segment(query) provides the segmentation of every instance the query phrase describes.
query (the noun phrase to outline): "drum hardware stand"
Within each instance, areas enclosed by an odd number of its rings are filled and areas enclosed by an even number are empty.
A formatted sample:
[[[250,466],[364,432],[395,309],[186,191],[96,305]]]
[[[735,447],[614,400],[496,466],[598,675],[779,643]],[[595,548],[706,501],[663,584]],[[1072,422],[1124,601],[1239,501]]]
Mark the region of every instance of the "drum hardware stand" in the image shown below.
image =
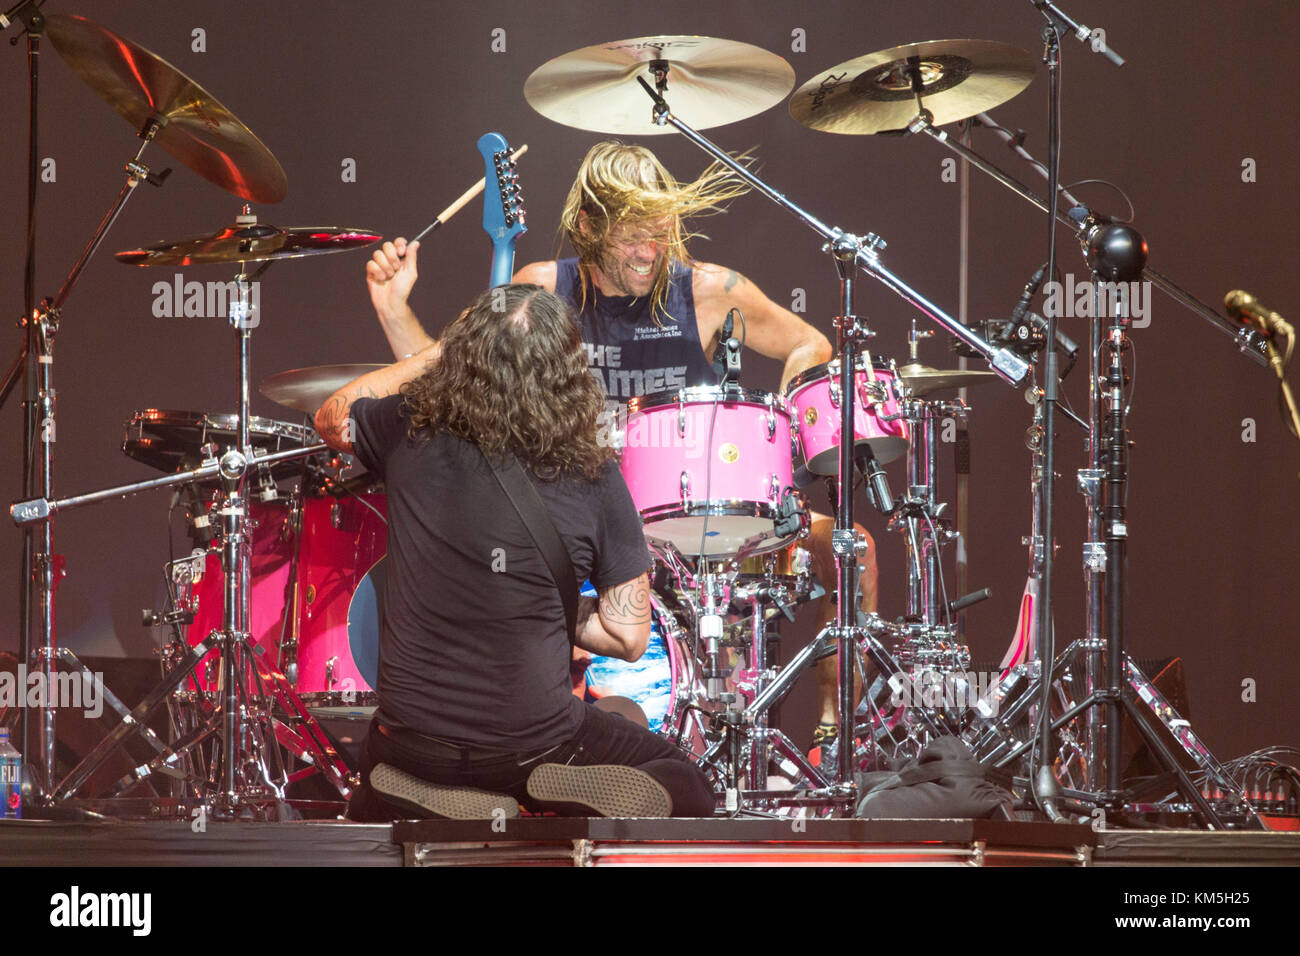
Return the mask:
[[[1105,311],[1111,316],[1103,337],[1101,314],[1104,304],[1099,290],[1102,282],[1127,282],[1140,273],[1146,245],[1135,231],[1090,217],[1081,239],[1094,277],[1094,304],[1090,340],[1091,357],[1089,467],[1078,471],[1079,488],[1087,503],[1089,539],[1084,546],[1087,612],[1085,637],[1064,650],[1052,665],[1048,679],[1054,683],[1075,672],[1083,675],[1085,697],[1050,723],[1055,733],[1083,714],[1086,719],[1082,741],[1066,741],[1079,750],[1083,765],[1084,790],[1063,790],[1064,797],[1076,805],[1097,806],[1120,815],[1129,809],[1120,780],[1122,756],[1121,716],[1127,713],[1147,744],[1178,783],[1178,788],[1209,829],[1224,829],[1229,825],[1144,719],[1137,699],[1147,706],[1222,795],[1221,809],[1255,827],[1263,826],[1252,805],[1228,773],[1124,651],[1127,559],[1128,400],[1123,356],[1127,348],[1127,304],[1122,298]],[[1005,731],[1036,695],[1031,686],[996,723]],[[1004,752],[1004,744],[988,756],[1000,767],[1008,765],[1034,744],[1033,739]],[[980,743],[992,740],[986,727]],[[1044,543],[1035,538],[1035,555]],[[1035,683],[1042,685],[1042,664]]]
[[[772,761],[789,768],[793,776],[802,774],[824,788],[826,780],[781,730],[768,726],[767,707],[755,712],[737,706],[739,693],[725,690],[722,681],[728,676],[735,676],[738,691],[748,697],[763,692],[775,675],[767,656],[768,631],[765,605],[769,603],[792,619],[792,606],[783,586],[754,588],[745,598],[751,609],[748,666],[740,672],[722,665],[723,610],[719,601],[726,591],[727,565],[744,561],[744,554],[713,563],[722,565],[722,571],[710,571],[708,557],[701,557],[697,570],[691,570],[672,545],[662,547],[661,558],[685,595],[687,607],[695,620],[695,632],[704,645],[702,654],[687,655],[691,672],[685,676],[690,686],[684,708],[673,714],[671,720],[684,733],[684,722],[691,709],[704,712],[713,728],[699,727],[711,744],[695,761],[700,767],[713,770],[723,788],[727,811],[736,812],[757,802],[800,802],[788,791],[767,791],[768,764]],[[695,696],[723,704],[725,711],[709,710],[688,699]],[[696,676],[705,684],[696,690]]]
[[[885,267],[879,258],[886,242],[872,233],[860,238],[828,226],[787,199],[706,138],[672,114],[663,96],[668,84],[669,63],[657,59],[648,65],[655,82],[654,88],[640,75],[637,81],[653,101],[652,120],[656,125],[671,125],[735,175],[796,216],[822,236],[836,260],[842,286],[843,318],[837,323],[841,394],[846,396],[841,411],[841,435],[853,435],[854,402],[847,398],[853,394],[857,340],[863,333],[851,311],[851,264],[866,272],[977,351],[1004,380],[1016,385],[1028,375],[1029,365],[1008,349],[995,349],[980,336],[956,321]],[[839,467],[841,505],[832,539],[840,580],[836,625],[822,632],[834,634],[840,646],[840,717],[842,740],[848,740],[853,730],[853,652],[856,638],[865,637],[873,655],[889,656],[872,633],[856,627],[856,608],[851,607],[855,591],[858,550],[866,544],[858,538],[852,520],[854,441],[841,442]],[[848,805],[853,802],[852,747],[842,746],[836,782],[836,798]],[[784,672],[776,683],[792,678],[811,661],[813,647],[821,646],[821,635]]]
[[[223,626],[193,646],[176,667],[54,789],[47,775],[46,801],[55,802],[71,799],[114,750],[139,729],[214,647],[220,650],[220,691],[209,721],[149,764],[136,769],[118,784],[122,789],[158,771],[182,777],[178,756],[214,736],[217,748],[207,777],[214,807],[224,814],[282,801],[288,780],[272,738],[278,738],[327,777],[346,798],[349,790],[344,767],[281,673],[265,666],[275,697],[293,723],[307,726],[306,738],[279,721],[271,732],[272,717],[248,631],[250,580],[250,541],[245,493],[249,466],[307,456],[325,450],[324,444],[259,456],[250,444],[248,420],[251,333],[257,322],[253,321],[252,282],[275,260],[268,260],[252,278],[241,271],[234,280],[238,295],[231,304],[230,320],[238,342],[238,443],[219,458],[183,473],[55,501],[48,496],[16,503],[10,511],[18,525],[42,522],[47,536],[53,514],[109,498],[216,477],[220,482],[219,509],[223,573]],[[85,262],[97,241],[89,247],[73,276]],[[241,220],[253,220],[246,207]]]
[[[1187,309],[1233,339],[1239,351],[1262,366],[1267,367],[1266,338],[1258,331],[1234,325],[1161,273],[1145,265],[1139,278],[1150,283]],[[960,157],[966,160],[1044,212],[1049,212],[1048,203],[1027,187],[973,150],[966,147],[945,132],[932,126],[928,117],[919,117],[907,128],[910,133],[924,133]],[[1082,232],[1085,219],[1094,214],[1089,207],[1079,204],[1067,212],[1057,212],[1055,220],[1076,233]],[[981,123],[990,127],[1003,139],[1012,142],[1015,138],[1003,132],[986,112],[978,115]]]
[[[34,470],[42,498],[49,499],[53,493],[54,446],[57,428],[56,392],[54,386],[54,343],[60,324],[62,310],[77,280],[142,180],[161,188],[171,169],[155,175],[139,160],[167,119],[156,114],[147,120],[138,134],[142,142],[134,157],[125,164],[126,181],[112,205],[101,220],[53,299],[45,298],[37,309],[29,303],[20,324],[28,332],[20,360],[16,361],[0,391],[6,398],[22,366],[31,382],[28,357],[35,354],[37,369],[34,398],[29,394],[25,412],[24,457],[25,491],[35,490],[30,478]],[[76,656],[62,654],[57,646],[55,600],[58,581],[64,574],[62,556],[54,553],[53,528],[48,521],[42,524],[35,550],[31,545],[31,531],[26,532],[27,550],[22,564],[33,573],[24,572],[21,633],[23,655],[33,672],[43,672],[47,687],[54,686],[54,673],[59,659],[71,663]],[[31,763],[30,800],[48,805],[55,774],[56,717],[53,705],[38,707],[39,729]],[[32,106],[34,112],[39,29],[43,20],[37,12],[28,34],[31,60]],[[30,625],[31,587],[36,584],[40,622],[39,646],[32,646]],[[31,296],[34,264],[34,195],[29,223],[28,300]],[[30,149],[36,150],[34,113]],[[38,435],[40,447],[34,454],[30,442]],[[89,672],[76,660],[85,680]]]
[[[1120,691],[1125,674],[1138,675],[1139,695],[1154,701],[1158,695],[1128,658],[1122,657],[1123,587],[1122,572],[1127,531],[1122,498],[1115,497],[1126,486],[1126,409],[1123,404],[1122,355],[1112,357],[1113,369],[1108,378],[1112,403],[1110,446],[1118,450],[1108,463],[1106,489],[1112,499],[1105,518],[1110,521],[1106,544],[1108,641],[1109,647],[1109,687],[1092,693],[1085,702],[1045,725],[1057,730],[1087,706],[1105,701],[1111,714],[1109,749],[1110,763],[1117,763],[1119,753],[1118,714],[1121,709],[1135,710],[1132,700]],[[1100,236],[1102,243],[1113,240],[1115,234],[1105,235],[1107,221],[1080,205],[1063,214],[1055,208],[1055,198],[1061,193],[1052,166],[1047,169],[1050,205],[1004,172],[932,125],[932,117],[922,109],[908,127],[909,133],[923,132],[1049,214],[1053,222],[1061,222],[1079,234],[1086,249]],[[1140,261],[1122,275],[1124,281],[1146,280],[1236,340],[1240,350],[1261,364],[1267,364],[1261,334],[1234,326],[1162,275],[1146,267],[1144,242]],[[1221,778],[1226,786],[1220,789],[1232,796],[1228,802],[1238,804],[1245,801],[1207,749],[1191,734],[1186,722],[1174,717],[1172,731],[1195,761],[1201,764],[1212,777]],[[1135,714],[1134,721],[1164,764],[1172,768],[1204,819],[1213,827],[1222,823],[1164,745]],[[1054,105],[1056,98],[1057,30],[1054,22],[1044,29]],[[1099,803],[1115,806],[1119,798],[1118,780],[1119,766],[1106,766],[1107,788]],[[1056,408],[1055,351],[1049,348],[1045,360],[1047,366],[1045,399]],[[1122,349],[1124,344],[1124,317],[1116,315],[1110,334],[1111,349]],[[1086,495],[1101,478],[1093,467],[1080,479]],[[1045,415],[1045,444],[1050,448],[1054,427],[1053,415]],[[1089,543],[1089,560],[1095,565],[1102,559],[1096,538]],[[1094,275],[1094,279],[1112,281],[1122,278],[1118,271],[1106,276]],[[1049,316],[1048,338],[1054,340],[1055,315]],[[1096,594],[1093,590],[1089,614],[1095,618]],[[1253,809],[1246,805],[1246,816],[1257,822]],[[1045,468],[1044,477],[1048,480],[1050,497],[1050,472]],[[1104,250],[1100,244],[1094,248],[1099,257]],[[1141,237],[1133,233],[1129,238],[1141,243]],[[1043,615],[1047,610],[1044,600],[1039,602]],[[1043,557],[1050,561],[1044,544]],[[1118,386],[1110,380],[1119,375]],[[1059,672],[1054,663],[1052,678]],[[985,114],[980,119],[992,125]],[[1099,372],[1094,364],[1094,380]]]
[[[1001,378],[1015,386],[1028,376],[1029,366],[1009,349],[997,349],[972,330],[962,325],[888,269],[881,260],[880,254],[886,245],[883,239],[870,233],[855,245],[855,237],[848,237],[842,230],[828,226],[777,191],[715,144],[701,135],[672,113],[662,94],[667,89],[668,63],[658,59],[649,64],[656,83],[655,89],[640,75],[636,79],[653,101],[652,120],[656,125],[671,125],[720,164],[730,170],[739,178],[800,219],[829,243],[837,243],[842,237],[850,241],[845,247],[853,263],[976,351]]]

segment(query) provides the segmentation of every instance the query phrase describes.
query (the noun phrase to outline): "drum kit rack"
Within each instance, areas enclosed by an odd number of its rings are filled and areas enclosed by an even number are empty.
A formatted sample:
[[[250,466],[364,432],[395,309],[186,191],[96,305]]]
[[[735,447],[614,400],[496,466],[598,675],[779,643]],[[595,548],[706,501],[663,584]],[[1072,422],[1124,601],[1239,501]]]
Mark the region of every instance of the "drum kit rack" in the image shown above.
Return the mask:
[[[769,814],[800,806],[850,814],[856,801],[855,773],[916,752],[936,736],[960,735],[982,761],[1014,775],[1018,792],[1053,816],[1065,809],[1138,812],[1120,785],[1120,714],[1154,714],[1222,797],[1214,804],[1142,718],[1135,722],[1174,779],[1173,795],[1209,828],[1260,823],[1241,789],[1123,651],[1127,473],[1126,310],[1122,301],[1090,327],[1090,417],[1090,464],[1078,477],[1090,514],[1085,559],[1090,589],[1086,635],[1057,656],[1051,642],[1052,445],[1059,379],[1055,314],[1039,327],[1025,320],[1028,299],[999,334],[960,323],[884,264],[885,239],[829,225],[788,198],[698,131],[748,117],[787,98],[794,72],[783,58],[747,44],[702,37],[658,36],[582,48],[549,61],[528,77],[524,96],[537,112],[562,124],[611,134],[679,134],[812,230],[837,271],[839,298],[833,361],[795,377],[780,397],[739,387],[739,343],[731,337],[722,384],[645,397],[630,404],[626,427],[686,439],[681,464],[662,447],[625,445],[622,466],[657,557],[654,604],[675,666],[675,698],[664,726],[715,779],[727,812]],[[167,565],[174,601],[152,621],[176,628],[177,640],[163,650],[164,677],[133,710],[105,695],[122,720],[68,775],[57,777],[53,708],[26,735],[33,806],[73,806],[94,772],[136,736],[155,753],[116,784],[115,795],[144,783],[156,799],[229,816],[275,816],[286,804],[288,784],[316,772],[344,799],[355,783],[317,718],[324,705],[357,703],[340,685],[334,657],[319,688],[302,683],[300,554],[310,474],[340,500],[347,495],[383,520],[377,504],[351,486],[314,432],[250,417],[251,335],[258,322],[252,284],[277,260],[361,248],[380,238],[365,230],[318,227],[283,229],[261,223],[246,204],[232,224],[213,233],[117,254],[134,265],[227,264],[236,267],[228,316],[237,340],[237,410],[232,416],[142,411],[130,422],[125,449],[171,475],[60,499],[53,495],[53,441],[31,442],[55,416],[53,342],[68,293],[140,181],[164,185],[140,159],[151,142],[247,203],[279,201],[287,189],[280,165],[252,132],[204,90],[155,54],[81,17],[43,14],[29,3],[14,15],[26,28],[31,74],[32,183],[36,181],[36,61],[42,34],[77,74],[135,128],[143,142],[127,166],[127,182],[53,300],[34,303],[29,245],[27,344],[0,389],[0,403],[28,371],[24,457],[36,479],[10,511],[17,525],[40,530],[25,548],[22,635],[29,666],[51,676],[59,663],[88,672],[56,639],[52,518],[67,510],[163,487],[188,495],[204,547]],[[1034,388],[1034,528],[1030,539],[1033,624],[1026,615],[999,681],[970,708],[899,706],[885,695],[931,674],[958,681],[970,665],[954,617],[987,591],[949,600],[940,551],[957,537],[937,499],[937,424],[970,414],[964,399],[937,400],[931,394],[996,380]],[[1053,148],[1046,201],[939,127],[971,119],[1000,130],[985,112],[1021,92],[1035,76],[1035,58],[1014,46],[980,39],[907,44],[836,65],[801,86],[790,99],[790,115],[809,128],[852,134],[926,135],[1049,214],[1049,275],[1053,275],[1056,222],[1075,232],[1097,282],[1145,279],[1234,338],[1241,351],[1263,364],[1277,356],[1264,330],[1235,326],[1147,266],[1143,237],[1078,203],[1059,213]],[[834,493],[835,619],[779,670],[770,659],[771,620],[818,595],[797,540],[808,532],[808,508],[798,484],[824,476]],[[873,332],[853,306],[858,272],[884,284],[991,370],[935,370],[920,364],[914,320],[908,365],[882,361],[865,347]],[[833,766],[813,766],[773,721],[773,712],[810,665],[838,652],[839,745]],[[895,623],[859,611],[855,596],[866,542],[854,522],[858,483],[906,544],[907,615]],[[285,475],[299,476],[282,523],[290,557],[276,653],[253,637],[255,493],[270,502]],[[263,394],[306,414],[368,365],[286,371],[262,383]],[[193,590],[212,553],[220,557],[221,616],[207,633],[198,625]],[[1051,2],[1034,2],[1048,21],[1043,33],[1056,116],[1059,37],[1084,30]],[[906,456],[906,491],[895,498],[882,465]],[[165,706],[171,711],[171,741],[160,740],[147,724]],[[40,636],[31,635],[29,569],[35,568]],[[1079,673],[1086,695],[1076,702],[1065,686]],[[743,480],[714,467],[745,459]],[[797,784],[794,790],[773,787],[772,769]],[[286,753],[306,768],[290,773]]]

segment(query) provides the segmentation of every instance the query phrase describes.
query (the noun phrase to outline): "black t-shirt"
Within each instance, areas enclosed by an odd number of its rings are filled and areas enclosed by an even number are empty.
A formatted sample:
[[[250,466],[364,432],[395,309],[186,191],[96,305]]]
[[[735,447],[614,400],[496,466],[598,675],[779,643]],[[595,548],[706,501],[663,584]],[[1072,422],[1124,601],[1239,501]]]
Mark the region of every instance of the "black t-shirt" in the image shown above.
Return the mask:
[[[583,704],[571,693],[570,648],[562,600],[541,554],[477,447],[447,434],[410,439],[400,395],[381,399],[358,399],[352,407],[354,449],[363,466],[385,477],[388,500],[388,570],[378,672],[379,720],[384,724],[486,749],[518,751],[549,747],[571,737],[580,724]],[[624,583],[648,571],[651,561],[636,508],[616,464],[610,462],[597,481],[541,480],[528,472],[569,553],[578,581],[588,577],[598,590]]]

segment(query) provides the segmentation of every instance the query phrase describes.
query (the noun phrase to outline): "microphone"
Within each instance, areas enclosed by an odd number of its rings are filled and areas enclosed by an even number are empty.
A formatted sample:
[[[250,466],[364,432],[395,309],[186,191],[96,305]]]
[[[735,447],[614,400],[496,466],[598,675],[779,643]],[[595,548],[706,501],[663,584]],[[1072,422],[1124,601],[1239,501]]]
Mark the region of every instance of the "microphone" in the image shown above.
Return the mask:
[[[1225,296],[1224,301],[1229,317],[1240,324],[1257,330],[1267,335],[1282,334],[1289,334],[1293,331],[1291,326],[1277,313],[1266,308],[1251,295],[1241,290],[1232,290]]]
[[[724,320],[712,358],[711,362],[714,373],[721,379],[726,373],[727,342],[731,339],[734,328],[734,321],[732,311],[729,311]]]
[[[1031,301],[1041,285],[1046,273],[1049,264],[1045,262],[1032,276],[1011,314],[1011,324],[1016,324],[1022,319],[1027,311]]]
[[[738,308],[733,307],[726,315],[712,359],[713,370],[720,378],[720,384],[726,387],[738,386],[741,372],[741,342],[733,335],[735,315],[739,315],[743,324],[744,320],[743,315]]]

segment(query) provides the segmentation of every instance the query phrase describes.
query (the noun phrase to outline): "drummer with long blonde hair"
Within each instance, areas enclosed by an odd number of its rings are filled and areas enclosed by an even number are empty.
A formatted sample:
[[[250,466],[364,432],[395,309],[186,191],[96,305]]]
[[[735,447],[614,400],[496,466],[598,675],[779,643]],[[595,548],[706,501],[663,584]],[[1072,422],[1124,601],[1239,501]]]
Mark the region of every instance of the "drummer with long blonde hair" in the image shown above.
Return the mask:
[[[737,308],[744,319],[732,331],[751,350],[782,363],[781,389],[797,374],[832,359],[832,348],[826,337],[803,319],[772,301],[757,285],[733,268],[696,260],[688,253],[688,220],[718,211],[748,188],[716,163],[691,182],[679,182],[647,147],[602,141],[591,148],[581,163],[561,215],[561,233],[576,254],[571,258],[529,263],[516,273],[513,282],[537,284],[568,301],[575,311],[590,370],[613,403],[657,392],[718,382],[712,359],[728,313]],[[432,341],[406,303],[414,280],[415,257],[400,239],[376,252],[367,268],[370,297],[396,356],[417,352]],[[837,725],[835,656],[818,664],[819,722],[813,738],[814,747],[831,742]],[[816,575],[833,589],[837,574],[830,543],[833,519],[815,513],[808,542]],[[861,609],[876,610],[877,573],[874,543],[869,538],[859,581]],[[833,619],[835,603],[825,597],[817,603],[818,627]]]

